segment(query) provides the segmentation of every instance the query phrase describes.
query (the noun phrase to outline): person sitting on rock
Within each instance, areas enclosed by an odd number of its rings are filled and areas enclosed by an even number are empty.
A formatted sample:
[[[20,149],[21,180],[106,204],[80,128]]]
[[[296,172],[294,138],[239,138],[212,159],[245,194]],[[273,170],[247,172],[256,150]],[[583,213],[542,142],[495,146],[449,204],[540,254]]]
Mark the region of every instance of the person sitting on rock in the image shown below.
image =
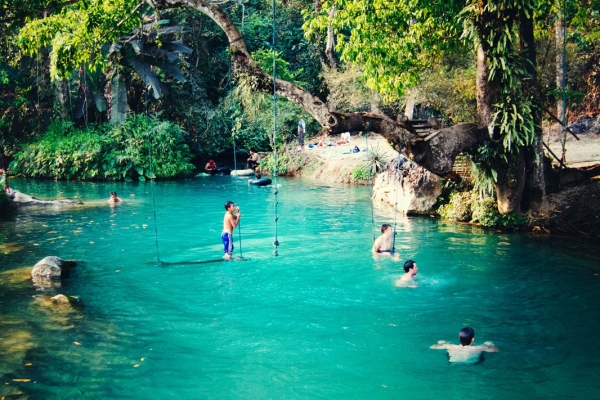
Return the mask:
[[[206,165],[205,167],[205,171],[209,172],[209,173],[215,170],[216,170],[217,167],[215,162],[213,161],[215,160],[210,159]]]
[[[121,200],[118,196],[117,198],[117,193],[113,191],[113,192],[110,193],[110,197],[108,201],[108,202],[113,204],[122,202],[122,198]]]
[[[252,150],[249,150],[250,156],[247,160],[247,163],[246,168],[249,169],[257,169],[255,168],[259,166],[261,160],[260,155]]]
[[[395,252],[391,249],[394,231],[391,225],[387,224],[382,224],[381,229],[382,235],[376,239],[372,248],[373,253],[388,254],[392,254]]]

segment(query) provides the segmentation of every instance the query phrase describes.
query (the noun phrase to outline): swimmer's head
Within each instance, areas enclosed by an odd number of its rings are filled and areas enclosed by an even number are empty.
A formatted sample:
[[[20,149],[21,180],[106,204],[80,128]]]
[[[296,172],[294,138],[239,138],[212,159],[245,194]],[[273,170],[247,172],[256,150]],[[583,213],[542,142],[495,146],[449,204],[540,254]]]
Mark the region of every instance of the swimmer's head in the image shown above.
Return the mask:
[[[229,211],[229,210],[233,211],[234,207],[234,202],[230,201],[226,201],[224,205],[225,209]]]
[[[381,231],[382,233],[386,233],[387,230],[393,227],[390,226],[392,225],[387,224],[383,224],[381,227]]]
[[[112,198],[117,197],[117,193],[115,191],[111,191],[113,192],[110,192],[110,197]]]
[[[474,331],[473,329],[469,327],[464,327],[459,333],[459,338],[461,345],[465,346],[469,346],[473,343],[474,339]]]
[[[409,260],[404,263],[404,269],[406,273],[410,273],[408,272],[412,269],[414,269],[413,273],[414,272],[416,274],[417,267],[417,263],[412,260]]]
[[[257,179],[261,179],[262,177],[260,173],[256,173],[255,178]]]

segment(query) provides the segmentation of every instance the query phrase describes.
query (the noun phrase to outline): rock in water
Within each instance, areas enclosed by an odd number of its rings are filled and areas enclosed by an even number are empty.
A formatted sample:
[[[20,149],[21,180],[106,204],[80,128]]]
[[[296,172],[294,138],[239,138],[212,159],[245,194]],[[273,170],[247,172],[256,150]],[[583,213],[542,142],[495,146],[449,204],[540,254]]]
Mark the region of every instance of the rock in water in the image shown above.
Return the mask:
[[[398,212],[402,214],[413,213],[430,213],[438,198],[442,192],[441,178],[402,156],[399,158],[391,161],[384,172],[377,176],[373,186],[373,201],[389,203],[393,208],[397,200],[398,206]]]
[[[32,278],[44,278],[59,279],[67,273],[71,267],[75,266],[75,262],[62,260],[61,258],[53,256],[48,256],[43,259],[36,264],[33,268],[31,274]]]
[[[24,194],[16,190],[13,190],[10,195],[15,204],[16,204],[20,207],[39,206],[45,207],[52,206],[72,206],[83,205],[83,202],[78,200],[69,200],[65,199],[57,200],[45,200]]]

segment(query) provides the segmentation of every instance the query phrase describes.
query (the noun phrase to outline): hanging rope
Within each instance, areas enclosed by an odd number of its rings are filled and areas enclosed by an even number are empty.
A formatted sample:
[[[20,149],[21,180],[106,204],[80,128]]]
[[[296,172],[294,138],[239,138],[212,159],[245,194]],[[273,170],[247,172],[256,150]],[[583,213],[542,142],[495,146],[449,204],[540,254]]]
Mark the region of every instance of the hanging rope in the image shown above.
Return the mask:
[[[143,15],[140,9],[140,31],[141,53],[141,58],[143,70],[143,77],[142,77],[145,88],[144,87],[145,110],[145,129],[147,134],[147,138],[149,159],[150,172],[151,190],[153,210],[155,242],[157,262],[161,262],[159,255],[159,249],[158,234],[156,213],[156,209],[154,187],[154,175],[153,170],[152,149],[150,133],[148,130],[148,122],[149,118],[148,109],[148,87],[146,73],[146,67],[144,64],[144,47],[143,24]]]
[[[273,161],[274,193],[275,198],[274,205],[274,210],[275,216],[274,220],[275,226],[275,236],[273,244],[274,248],[273,255],[277,257],[278,255],[278,248],[279,244],[278,237],[278,194],[277,175],[278,177],[277,168],[277,144],[276,140],[277,124],[276,118],[277,116],[277,110],[276,79],[276,1],[272,0],[273,16],[273,92],[273,119],[274,117],[273,126]]]
[[[231,129],[232,137],[233,151],[234,171],[237,171],[236,145],[235,138],[234,124],[233,111],[233,100],[234,99],[230,98],[230,112],[232,124]],[[243,256],[241,226],[240,222],[238,220],[238,233],[240,252],[240,257],[243,258]],[[239,199],[238,192],[238,179],[236,174],[234,179],[235,183],[235,201],[239,207],[238,200]],[[232,90],[232,66],[230,61],[229,82],[230,94]]]
[[[367,162],[368,179],[368,183],[370,191],[370,197],[369,199],[371,207],[371,223],[372,221],[371,231],[373,238],[374,243],[376,239],[374,231],[375,228],[374,213],[373,198],[372,200],[373,194],[373,190],[371,178],[371,169],[370,162]],[[368,133],[368,130],[365,134],[366,146],[367,156],[369,157]],[[369,159],[368,157],[368,161],[370,161]],[[369,126],[371,125],[370,123]]]
[[[397,223],[397,215],[398,201],[399,183],[402,176],[399,169],[400,165],[400,155],[399,155],[397,164],[396,165],[396,173],[398,174],[398,178],[396,182],[395,204],[394,205],[394,215],[393,236],[393,241],[391,249],[393,253],[395,250],[395,241],[397,233],[396,231]]]
[[[563,40],[563,74],[562,78],[563,94],[563,104],[562,109],[563,113],[562,118],[562,147],[561,166],[566,164],[566,97],[566,23],[565,25],[566,19],[565,15],[566,11],[566,0],[563,0],[562,11],[562,18]],[[559,189],[561,185],[562,175],[562,167],[559,170]]]

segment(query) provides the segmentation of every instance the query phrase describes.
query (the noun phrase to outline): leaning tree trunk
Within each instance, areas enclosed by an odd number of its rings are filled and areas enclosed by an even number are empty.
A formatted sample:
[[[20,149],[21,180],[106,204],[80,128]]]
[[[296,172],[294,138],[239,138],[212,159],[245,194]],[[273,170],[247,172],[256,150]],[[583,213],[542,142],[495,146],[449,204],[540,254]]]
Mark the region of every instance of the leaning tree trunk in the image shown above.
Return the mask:
[[[353,131],[368,131],[382,134],[393,147],[399,151],[406,147],[412,153],[416,162],[433,173],[442,176],[451,172],[455,158],[460,152],[471,152],[489,139],[486,128],[471,124],[461,124],[442,130],[428,138],[419,137],[410,126],[400,119],[395,121],[383,114],[367,113],[341,113],[330,110],[326,103],[299,86],[276,78],[276,94],[282,96],[304,108],[322,127],[324,132],[331,134]],[[203,13],[213,20],[225,33],[229,41],[233,74],[236,78],[244,75],[254,90],[273,94],[273,77],[267,73],[253,60],[239,31],[227,15],[218,5],[205,0],[148,0],[149,4],[156,9],[179,8],[193,8]]]

